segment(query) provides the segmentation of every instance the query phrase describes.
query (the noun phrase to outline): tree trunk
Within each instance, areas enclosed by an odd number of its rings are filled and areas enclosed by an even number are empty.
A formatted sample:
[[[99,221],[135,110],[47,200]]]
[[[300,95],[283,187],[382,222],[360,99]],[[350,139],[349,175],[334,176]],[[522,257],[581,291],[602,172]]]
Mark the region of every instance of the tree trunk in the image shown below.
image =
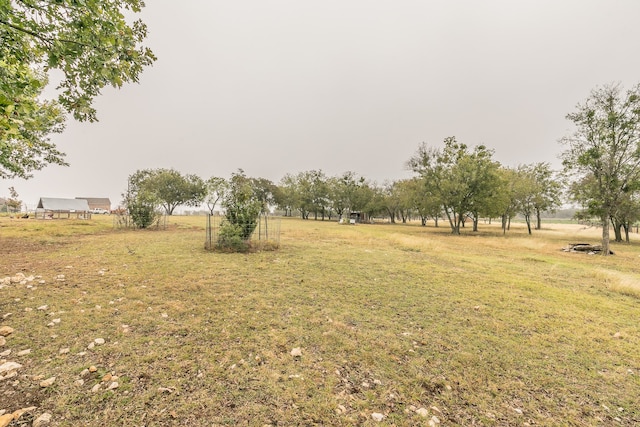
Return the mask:
[[[526,225],[527,223],[528,234],[530,235],[532,234],[531,225],[531,218],[529,214],[527,214],[526,216],[525,214]]]
[[[630,243],[629,232],[631,225],[629,222],[626,222],[623,226],[625,233],[625,241],[626,243]]]
[[[541,228],[541,214],[540,209],[536,209],[536,225],[535,229],[538,230],[542,229]]]
[[[478,221],[479,221],[477,216],[475,216],[472,218],[473,226],[473,231],[476,232],[478,231]]]
[[[610,252],[610,241],[609,224],[609,220],[610,216],[607,212],[602,218],[602,256],[608,256]]]
[[[456,234],[457,215],[456,215],[454,211],[452,216],[452,213],[447,209],[445,209],[446,214],[449,221],[452,232],[452,234]],[[459,234],[459,225],[457,229],[458,230],[457,234]]]
[[[621,231],[623,223],[619,221],[612,217],[611,219],[610,217],[611,224],[614,231],[614,241],[617,242],[622,242],[622,235]]]

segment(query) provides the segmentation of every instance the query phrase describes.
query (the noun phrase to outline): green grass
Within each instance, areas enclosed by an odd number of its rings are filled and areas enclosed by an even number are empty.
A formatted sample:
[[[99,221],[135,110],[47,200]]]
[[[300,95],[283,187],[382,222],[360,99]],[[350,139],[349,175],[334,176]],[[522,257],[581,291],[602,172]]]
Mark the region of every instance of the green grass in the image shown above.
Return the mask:
[[[0,409],[12,411],[36,402],[37,412],[52,412],[55,425],[174,425],[178,426],[245,425],[425,425],[434,414],[446,425],[539,425],[548,426],[635,425],[640,423],[640,371],[638,309],[640,302],[640,247],[634,234],[631,245],[615,245],[613,258],[562,252],[561,248],[574,241],[598,241],[598,230],[573,225],[549,226],[529,237],[520,223],[504,236],[497,227],[481,224],[480,232],[451,236],[446,227],[407,225],[339,225],[333,222],[282,219],[280,250],[247,254],[225,254],[204,252],[204,217],[170,217],[165,231],[112,231],[110,218],[99,217],[89,221],[41,221],[0,218],[0,278],[20,272],[41,276],[46,284],[8,286],[0,290],[0,314],[13,313],[1,322],[16,328],[5,346],[14,352],[5,358],[23,364],[20,382],[0,381]],[[118,376],[119,387],[113,391],[90,391],[107,372]],[[53,387],[41,389],[32,375],[57,376]],[[91,364],[99,368],[80,385],[74,383]],[[107,343],[87,351],[87,344],[101,336]],[[371,420],[373,411],[386,415],[381,424]],[[32,348],[29,356],[13,357],[16,351]],[[420,407],[430,410],[427,419],[414,412]],[[296,346],[303,350],[299,359],[289,354]],[[60,325],[47,326],[52,318],[61,318]],[[46,303],[48,311],[35,310]]]

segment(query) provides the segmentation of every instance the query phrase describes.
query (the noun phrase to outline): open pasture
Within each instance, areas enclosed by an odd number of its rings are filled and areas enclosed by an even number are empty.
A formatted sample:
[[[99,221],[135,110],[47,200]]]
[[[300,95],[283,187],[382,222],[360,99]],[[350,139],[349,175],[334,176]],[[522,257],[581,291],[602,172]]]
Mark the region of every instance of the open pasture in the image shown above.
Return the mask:
[[[631,245],[613,244],[616,255],[608,258],[560,251],[570,242],[598,242],[599,230],[575,225],[550,225],[528,237],[524,227],[516,224],[504,237],[497,226],[480,224],[480,233],[463,230],[462,236],[450,236],[448,227],[390,224],[348,226],[326,221],[282,219],[280,250],[248,254],[225,254],[204,252],[204,217],[169,217],[166,231],[113,230],[110,217],[97,216],[91,220],[34,221],[0,217],[0,279],[22,273],[33,280],[5,285],[0,289],[0,325],[14,328],[0,348],[0,364],[13,361],[21,365],[15,376],[0,381],[0,409],[9,412],[36,405],[19,419],[21,423],[48,412],[53,426],[202,426],[329,425],[555,426],[638,425],[640,421],[640,246],[634,234]],[[52,384],[41,386],[41,381],[54,377]]]

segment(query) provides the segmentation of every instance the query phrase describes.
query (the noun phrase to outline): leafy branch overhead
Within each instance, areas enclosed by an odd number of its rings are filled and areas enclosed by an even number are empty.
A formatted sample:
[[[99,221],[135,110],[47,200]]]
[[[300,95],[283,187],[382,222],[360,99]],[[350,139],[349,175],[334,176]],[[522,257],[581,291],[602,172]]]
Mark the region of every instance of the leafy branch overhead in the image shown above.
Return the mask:
[[[144,67],[151,65],[155,59],[153,52],[142,44],[147,35],[146,25],[138,19],[128,23],[127,18],[141,11],[144,2],[137,0],[99,0],[19,1],[0,0],[0,114],[0,177],[30,177],[30,173],[51,163],[65,165],[64,154],[58,151],[48,138],[51,133],[62,132],[65,112],[71,113],[76,120],[94,122],[97,118],[92,102],[105,86],[120,87],[126,83],[137,82]],[[55,69],[62,73],[57,100],[42,101],[39,97],[47,83],[47,72]]]

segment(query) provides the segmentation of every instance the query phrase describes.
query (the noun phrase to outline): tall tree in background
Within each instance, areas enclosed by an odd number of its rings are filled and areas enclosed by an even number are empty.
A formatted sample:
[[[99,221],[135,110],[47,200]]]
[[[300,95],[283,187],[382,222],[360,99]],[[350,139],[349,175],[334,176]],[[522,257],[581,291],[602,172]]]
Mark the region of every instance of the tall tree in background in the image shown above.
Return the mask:
[[[0,178],[31,177],[33,171],[41,169],[48,164],[66,165],[63,154],[49,140],[49,134],[63,131],[64,111],[70,112],[78,121],[96,121],[96,113],[91,103],[105,86],[121,87],[124,83],[137,82],[144,67],[152,64],[155,58],[151,50],[141,45],[147,34],[146,26],[139,19],[128,25],[124,15],[140,12],[145,3],[140,0],[87,0],[80,2],[67,0],[53,1],[40,0],[26,1],[0,0]],[[61,70],[62,78],[57,87],[59,94],[57,101],[43,100],[39,97],[47,83],[47,72],[54,69]]]
[[[616,217],[623,201],[628,198],[628,193],[633,190],[640,176],[640,84],[624,93],[620,86],[612,84],[593,90],[588,98],[576,107],[576,112],[568,114],[567,118],[575,124],[576,130],[573,135],[565,137],[560,141],[568,147],[562,154],[565,170],[576,175],[578,179],[592,184],[589,190],[594,210],[600,215],[602,226],[602,255],[610,254],[610,239],[609,226],[611,218]]]
[[[284,216],[288,216],[291,217],[293,210],[297,208],[299,196],[297,189],[297,180],[295,176],[287,173],[279,182],[275,196],[277,206],[284,211]]]
[[[410,193],[412,209],[415,209],[420,216],[422,226],[426,226],[427,219],[432,218],[437,228],[440,216],[442,213],[442,204],[438,195],[434,190],[426,179],[421,177],[415,177],[407,181],[405,185]]]
[[[9,191],[10,195],[8,201],[7,199],[6,203],[8,207],[13,212],[19,212],[22,206],[22,202],[19,198],[19,196],[17,192],[13,186],[9,187]]]
[[[442,202],[443,209],[449,221],[453,234],[460,234],[460,228],[467,214],[471,214],[474,219],[474,231],[477,230],[477,217],[486,206],[486,202],[498,180],[497,173],[499,167],[498,163],[492,160],[493,152],[483,145],[476,146],[472,151],[464,144],[458,143],[454,137],[447,137],[444,142],[444,148],[440,150],[422,144],[415,155],[408,161],[407,166],[426,180]]]
[[[141,171],[141,180],[138,184],[138,186],[155,195],[159,203],[164,209],[167,215],[172,215],[176,207],[181,205],[188,206],[198,206],[203,202],[207,191],[206,186],[203,180],[197,176],[191,174],[183,175],[179,172],[173,169],[164,169],[160,168]]]
[[[251,178],[252,186],[254,193],[255,198],[261,202],[261,214],[266,214],[270,212],[270,207],[276,203],[277,186],[271,181],[265,178]]]
[[[563,188],[561,183],[562,181],[558,173],[552,170],[549,163],[542,162],[533,164],[528,166],[531,172],[535,184],[536,194],[534,195],[533,202],[536,218],[536,230],[541,230],[541,214],[544,212],[554,212],[561,204],[561,197]]]
[[[226,191],[227,183],[225,179],[220,177],[211,177],[205,182],[206,190],[206,195],[204,201],[207,206],[209,210],[211,215],[213,215],[215,208],[222,200]]]

